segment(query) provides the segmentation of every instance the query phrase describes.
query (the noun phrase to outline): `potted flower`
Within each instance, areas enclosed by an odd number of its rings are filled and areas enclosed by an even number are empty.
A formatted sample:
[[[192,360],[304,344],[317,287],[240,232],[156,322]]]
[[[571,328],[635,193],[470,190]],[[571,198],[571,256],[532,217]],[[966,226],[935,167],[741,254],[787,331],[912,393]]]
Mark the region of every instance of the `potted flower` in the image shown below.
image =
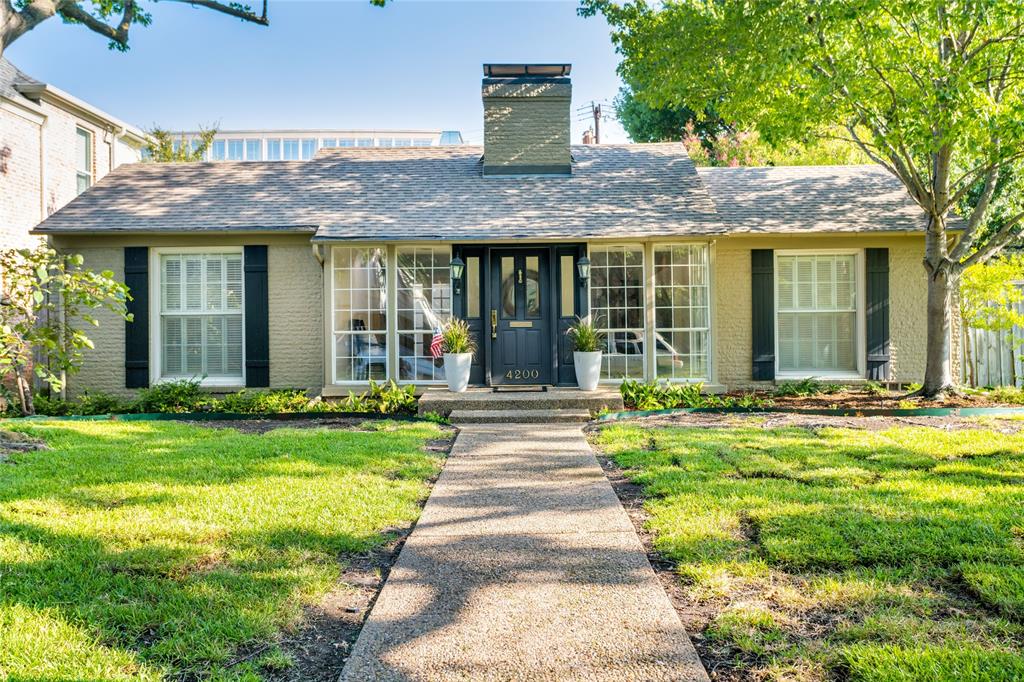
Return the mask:
[[[445,375],[449,390],[453,392],[464,392],[468,387],[473,355],[476,349],[469,326],[465,320],[453,319],[442,328],[441,337],[445,371]]]
[[[602,348],[604,344],[604,334],[596,329],[591,322],[578,318],[575,324],[567,330],[567,334],[573,346],[575,371],[579,388],[584,391],[594,391],[597,387],[600,377],[602,361]]]

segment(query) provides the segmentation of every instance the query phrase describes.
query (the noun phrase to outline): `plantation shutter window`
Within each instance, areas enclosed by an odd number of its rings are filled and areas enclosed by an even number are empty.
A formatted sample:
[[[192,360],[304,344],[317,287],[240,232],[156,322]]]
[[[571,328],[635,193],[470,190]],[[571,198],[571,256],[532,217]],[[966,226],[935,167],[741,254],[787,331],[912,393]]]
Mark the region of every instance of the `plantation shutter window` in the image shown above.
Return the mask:
[[[161,255],[161,374],[163,378],[242,379],[244,365],[243,262],[241,253],[184,253]]]
[[[830,255],[778,255],[776,263],[778,366],[780,371],[808,374],[856,373],[858,368],[857,343],[857,257],[851,253]]]

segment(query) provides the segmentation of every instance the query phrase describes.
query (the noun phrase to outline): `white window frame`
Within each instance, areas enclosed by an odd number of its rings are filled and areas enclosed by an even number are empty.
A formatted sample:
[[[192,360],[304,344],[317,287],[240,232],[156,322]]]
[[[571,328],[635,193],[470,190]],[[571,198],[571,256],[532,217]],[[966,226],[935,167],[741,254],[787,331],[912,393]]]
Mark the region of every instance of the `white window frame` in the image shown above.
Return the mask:
[[[714,276],[715,264],[713,243],[706,241],[685,240],[687,241],[658,241],[649,243],[649,254],[645,252],[645,258],[649,264],[649,276],[645,278],[645,294],[648,289],[651,295],[645,297],[645,306],[650,308],[649,313],[645,312],[645,321],[651,330],[649,335],[645,335],[648,358],[648,374],[653,380],[680,384],[708,384],[713,382],[714,370]],[[654,255],[657,247],[687,247],[690,246],[701,246],[706,250],[707,266],[706,278],[707,304],[706,377],[685,378],[663,377],[658,375],[657,360],[656,335],[658,331],[656,316],[656,265]],[[674,329],[666,331],[693,331],[697,327],[689,330],[678,330]]]
[[[242,325],[242,373],[240,377],[197,377],[202,387],[235,388],[243,388],[246,384],[246,343],[245,320],[246,294],[244,282],[244,249],[240,246],[210,246],[206,247],[170,247],[150,248],[149,268],[150,371],[150,385],[181,380],[182,377],[164,377],[162,373],[162,304],[161,259],[162,255],[191,253],[212,254],[238,254],[242,256],[243,278],[241,307]]]
[[[586,247],[588,261],[593,262],[592,250],[596,248],[601,249],[619,247],[639,250],[642,258],[641,264],[643,275],[642,280],[643,284],[641,294],[642,326],[642,335],[644,350],[642,358],[643,374],[639,377],[613,378],[605,378],[603,371],[603,359],[599,384],[617,385],[629,380],[635,380],[648,381],[650,374],[650,361],[652,351],[649,347],[648,341],[651,335],[650,306],[647,293],[652,290],[648,275],[653,272],[648,256],[648,243],[634,242],[589,242]],[[587,318],[591,323],[595,323],[591,292],[593,269],[591,266],[591,276],[587,280],[586,292],[587,302]]]
[[[389,361],[393,356],[397,364],[393,368],[389,365],[389,378],[393,378],[399,385],[421,385],[425,386],[446,385],[446,380],[417,380],[401,379],[399,370],[401,361],[399,341],[400,334],[409,334],[418,333],[414,330],[400,329],[398,325],[398,298],[397,293],[399,286],[398,262],[397,258],[399,249],[422,248],[439,249],[448,253],[447,261],[449,269],[452,255],[451,244],[447,242],[404,242],[395,245],[392,251],[394,258],[393,262],[389,257],[389,270],[387,275],[389,280],[389,307],[393,309],[394,319],[389,314],[389,333],[388,340],[389,346],[394,347],[394,356],[389,351]],[[449,290],[449,304],[450,308],[454,306],[454,290]],[[394,298],[390,297],[392,280],[394,284]],[[451,308],[448,313],[451,320],[455,317]]]
[[[79,135],[84,133],[88,143],[86,163],[88,169],[84,170],[78,168],[77,145],[75,156],[75,179],[76,195],[82,193],[77,191],[78,181],[79,177],[83,175],[88,176],[88,184],[85,189],[92,187],[95,183],[95,134],[90,130],[81,126],[76,126],[76,144]]]
[[[775,362],[775,376],[777,380],[799,380],[811,378],[845,381],[863,379],[866,375],[866,273],[864,249],[789,249],[773,251],[773,315]],[[780,256],[829,256],[832,255],[855,255],[856,295],[856,307],[855,356],[857,360],[857,369],[853,372],[809,372],[788,370],[784,371],[780,370],[779,333],[779,271],[778,260]]]
[[[328,302],[326,331],[328,352],[327,359],[330,364],[330,375],[331,384],[337,386],[369,386],[369,380],[339,380],[337,376],[337,352],[335,322],[335,285],[334,280],[336,248],[367,249],[380,249],[384,255],[386,291],[386,302],[385,306],[386,324],[385,333],[386,345],[385,375],[389,381],[394,377],[393,356],[393,347],[397,341],[392,320],[394,304],[392,296],[393,284],[392,250],[384,243],[346,243],[329,244],[328,253],[329,277],[325,277],[328,288]]]

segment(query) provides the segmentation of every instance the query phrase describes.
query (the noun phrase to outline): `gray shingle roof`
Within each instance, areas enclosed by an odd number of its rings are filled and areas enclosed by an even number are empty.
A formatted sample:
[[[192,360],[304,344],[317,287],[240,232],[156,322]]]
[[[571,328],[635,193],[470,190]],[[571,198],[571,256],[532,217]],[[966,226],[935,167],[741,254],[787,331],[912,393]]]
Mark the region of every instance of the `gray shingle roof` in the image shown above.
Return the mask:
[[[923,231],[926,226],[926,214],[912,199],[901,182],[879,165],[850,165],[846,166],[823,166],[699,168],[698,172],[730,233],[773,233],[868,232],[874,231],[897,232]]]
[[[752,232],[793,233],[814,232],[921,231],[925,217],[894,178],[876,166],[736,168],[695,168],[679,143],[632,145],[574,146],[572,176],[481,176],[482,146],[380,149],[342,148],[323,150],[309,162],[224,162],[185,164],[132,164],[121,167],[38,226],[38,233],[111,232],[315,231],[317,239],[357,240],[446,239],[450,240],[635,238]]]
[[[0,95],[9,99],[21,102],[32,102],[13,87],[17,83],[31,83],[38,84],[39,82],[18,69],[17,67],[4,57],[0,57]]]
[[[299,229],[318,225],[317,239],[418,239],[608,238],[722,233],[722,224],[681,144],[573,147],[575,162],[572,176],[482,177],[480,168],[481,146],[379,149],[343,148],[324,150],[311,162],[228,162],[193,164],[138,164],[121,167],[36,228],[41,233],[80,231],[201,231],[247,229]]]

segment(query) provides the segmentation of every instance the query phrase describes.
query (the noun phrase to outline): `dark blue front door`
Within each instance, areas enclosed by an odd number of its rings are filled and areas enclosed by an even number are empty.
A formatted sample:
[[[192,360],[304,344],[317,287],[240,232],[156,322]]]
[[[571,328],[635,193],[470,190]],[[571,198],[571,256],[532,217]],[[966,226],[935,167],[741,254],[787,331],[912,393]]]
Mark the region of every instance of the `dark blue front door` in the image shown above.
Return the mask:
[[[545,249],[493,249],[491,255],[491,382],[496,385],[551,384],[551,356],[552,342],[549,325],[548,308],[551,303],[551,293],[548,289],[549,250]]]

